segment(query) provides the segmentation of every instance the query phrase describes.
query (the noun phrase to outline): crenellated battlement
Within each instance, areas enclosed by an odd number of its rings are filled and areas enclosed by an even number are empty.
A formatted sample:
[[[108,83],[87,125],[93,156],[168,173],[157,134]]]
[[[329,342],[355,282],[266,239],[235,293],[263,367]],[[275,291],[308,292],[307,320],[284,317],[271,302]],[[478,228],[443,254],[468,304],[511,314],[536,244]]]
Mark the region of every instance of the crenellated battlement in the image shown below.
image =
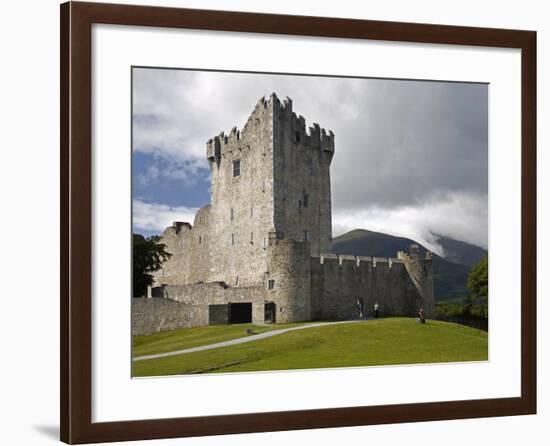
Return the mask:
[[[236,125],[226,134],[224,130],[206,142],[206,153],[207,159],[211,162],[215,162],[219,165],[221,158],[226,154],[250,149],[253,144],[258,138],[258,130],[267,127],[271,126],[274,107],[277,111],[280,107],[280,102],[274,93],[267,99],[264,97],[260,98],[246,122],[240,130]]]
[[[188,222],[184,222],[176,221],[172,223],[172,225],[168,227],[164,230],[163,235],[166,235],[170,233],[175,234],[179,234],[184,230],[188,230],[188,231],[192,229],[192,225]]]
[[[349,266],[353,265],[357,267],[364,265],[369,265],[374,268],[383,266],[390,268],[394,265],[403,263],[400,259],[396,258],[374,257],[360,256],[340,254],[341,255],[330,253],[322,253],[318,256],[312,256],[313,260],[317,260],[321,264],[336,264],[339,266]]]
[[[332,157],[335,145],[335,138],[332,130],[325,130],[315,123],[307,127],[305,118],[301,115],[297,115],[293,110],[293,104],[291,99],[287,97],[281,101],[273,92],[267,99],[263,97],[259,99],[242,129],[235,126],[226,135],[225,131],[208,140],[206,144],[206,156],[209,161],[219,163],[221,158],[225,153],[243,149],[243,145],[247,144],[246,140],[254,140],[259,127],[266,126],[271,126],[274,120],[288,126],[288,132],[292,134],[294,144],[310,148],[322,150]]]
[[[293,144],[300,145],[314,149],[320,149],[331,154],[331,157],[334,152],[334,134],[331,129],[327,131],[320,127],[318,123],[314,123],[310,126],[306,126],[306,120],[302,115],[298,115],[292,111],[292,101],[288,98],[284,101],[284,106],[279,109],[275,115],[284,125],[288,126],[288,131],[292,133]]]

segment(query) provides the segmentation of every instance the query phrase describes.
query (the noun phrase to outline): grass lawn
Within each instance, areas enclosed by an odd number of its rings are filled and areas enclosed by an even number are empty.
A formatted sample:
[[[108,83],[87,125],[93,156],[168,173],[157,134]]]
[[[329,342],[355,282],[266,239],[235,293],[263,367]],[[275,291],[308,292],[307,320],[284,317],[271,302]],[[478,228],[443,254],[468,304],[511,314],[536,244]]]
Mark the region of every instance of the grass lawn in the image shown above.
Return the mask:
[[[198,373],[217,373],[295,369],[446,362],[479,361],[488,360],[488,336],[486,332],[457,324],[430,320],[424,325],[418,324],[414,318],[390,318],[360,322],[303,329],[248,343],[205,351],[157,359],[144,360],[133,363],[133,376],[153,376]],[[195,330],[196,336],[177,336],[178,331],[151,335],[137,338],[135,356],[168,351],[227,340],[228,336],[241,337],[247,325],[234,325],[186,329],[190,333]],[[278,328],[282,326],[260,326],[257,330]],[[149,343],[145,338],[157,339]],[[170,345],[165,346],[163,339]]]
[[[262,325],[247,324],[227,325],[222,325],[193,328],[187,328],[141,336],[133,336],[132,345],[133,343],[132,355],[133,357],[179,350],[226,341],[238,338],[249,336],[246,330],[252,330],[254,335],[264,332],[293,326],[304,325],[303,323],[294,323],[292,324]]]

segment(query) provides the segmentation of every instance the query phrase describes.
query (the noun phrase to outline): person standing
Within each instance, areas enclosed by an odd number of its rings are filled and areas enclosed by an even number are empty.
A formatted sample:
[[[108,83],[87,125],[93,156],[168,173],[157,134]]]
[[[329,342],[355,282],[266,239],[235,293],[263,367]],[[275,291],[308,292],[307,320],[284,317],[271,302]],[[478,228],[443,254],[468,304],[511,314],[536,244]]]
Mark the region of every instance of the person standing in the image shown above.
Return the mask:
[[[379,312],[379,304],[376,302],[374,305],[374,317],[377,318],[378,318]]]
[[[425,319],[424,312],[423,308],[420,308],[418,312],[418,316],[421,323],[424,324],[426,323]]]

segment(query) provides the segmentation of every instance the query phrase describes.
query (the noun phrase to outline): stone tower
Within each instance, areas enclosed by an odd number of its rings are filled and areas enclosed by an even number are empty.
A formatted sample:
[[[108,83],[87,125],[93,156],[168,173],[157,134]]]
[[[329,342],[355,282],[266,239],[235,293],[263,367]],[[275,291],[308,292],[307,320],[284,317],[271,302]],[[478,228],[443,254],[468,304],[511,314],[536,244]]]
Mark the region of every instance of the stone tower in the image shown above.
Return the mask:
[[[420,299],[416,306],[423,307],[427,317],[435,317],[435,305],[433,285],[433,277],[432,256],[432,252],[426,252],[425,258],[421,258],[418,244],[412,244],[409,249],[409,253],[401,251],[398,252],[398,259],[403,262],[412,281],[418,292]]]
[[[292,101],[287,97],[282,103],[274,93],[268,99],[262,98],[256,105],[243,128],[239,131],[235,126],[228,135],[222,133],[207,142],[207,156],[211,171],[211,204],[208,214],[210,239],[200,241],[208,244],[209,256],[209,274],[204,281],[223,281],[232,286],[251,286],[264,281],[268,268],[269,237],[298,241],[308,241],[311,255],[317,255],[328,250],[331,242],[331,200],[329,167],[334,153],[334,135],[315,124],[307,130],[304,117],[295,115],[292,109]]]

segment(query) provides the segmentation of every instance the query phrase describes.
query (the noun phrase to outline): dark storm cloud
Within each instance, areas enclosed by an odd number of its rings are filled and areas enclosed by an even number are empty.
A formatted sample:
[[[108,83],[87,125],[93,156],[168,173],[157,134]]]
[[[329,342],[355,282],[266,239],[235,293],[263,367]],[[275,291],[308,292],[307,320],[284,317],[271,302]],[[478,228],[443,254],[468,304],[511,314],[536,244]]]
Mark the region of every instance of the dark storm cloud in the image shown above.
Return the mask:
[[[357,113],[345,120],[338,122],[337,144],[338,154],[334,160],[334,186],[335,200],[342,207],[355,207],[359,202],[366,205],[391,206],[420,204],[458,191],[476,193],[487,193],[487,86],[443,83],[373,80],[354,97],[358,108]]]

